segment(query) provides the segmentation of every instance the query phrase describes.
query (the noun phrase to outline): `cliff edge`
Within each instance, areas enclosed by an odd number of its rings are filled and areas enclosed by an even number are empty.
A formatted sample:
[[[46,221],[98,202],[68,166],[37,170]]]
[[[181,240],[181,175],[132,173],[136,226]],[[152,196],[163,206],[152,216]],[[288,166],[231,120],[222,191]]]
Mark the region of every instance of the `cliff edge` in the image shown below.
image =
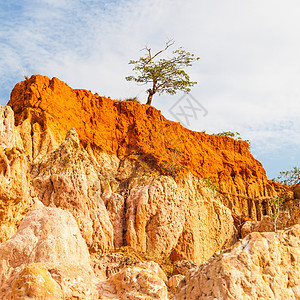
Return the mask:
[[[131,156],[134,160],[141,160],[147,163],[151,169],[155,168],[162,174],[168,175],[183,174],[189,171],[197,177],[212,177],[223,193],[227,193],[231,199],[239,196],[252,198],[267,197],[274,195],[274,187],[268,182],[263,165],[250,154],[248,142],[238,141],[228,137],[221,137],[192,131],[185,128],[178,123],[167,120],[159,111],[153,107],[128,101],[116,101],[93,94],[87,90],[73,89],[57,78],[50,79],[40,75],[34,75],[29,79],[18,83],[13,90],[8,104],[15,112],[15,126],[21,126],[24,122],[33,139],[45,132],[51,132],[51,138],[48,142],[47,149],[54,144],[59,144],[63,141],[68,130],[73,127],[76,129],[81,143],[86,149],[90,149],[94,152],[103,152],[115,155],[120,158]],[[36,158],[40,152],[43,141],[26,141],[25,147],[32,157]],[[232,208],[236,205],[236,212],[241,214],[244,203],[231,205],[229,200],[226,205]],[[256,218],[255,208],[247,206],[249,211],[242,214]]]

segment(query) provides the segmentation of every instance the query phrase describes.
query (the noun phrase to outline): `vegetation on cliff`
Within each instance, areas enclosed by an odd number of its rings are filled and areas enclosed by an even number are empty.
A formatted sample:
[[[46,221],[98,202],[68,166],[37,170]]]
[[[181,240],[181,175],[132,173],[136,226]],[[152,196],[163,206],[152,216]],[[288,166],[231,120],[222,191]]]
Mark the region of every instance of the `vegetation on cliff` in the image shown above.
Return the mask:
[[[273,180],[282,184],[291,185],[298,184],[300,181],[300,168],[296,166],[291,169],[292,170],[285,171],[281,171],[278,177],[273,179]]]
[[[127,76],[125,80],[134,81],[142,85],[150,84],[151,86],[147,91],[148,94],[147,105],[151,105],[153,96],[155,93],[161,94],[165,93],[173,95],[179,90],[181,91],[188,92],[192,89],[189,88],[193,86],[198,82],[192,82],[188,74],[182,68],[191,66],[193,62],[199,60],[199,57],[194,57],[194,54],[187,52],[181,47],[173,52],[173,57],[169,58],[162,58],[155,61],[155,58],[164,52],[175,43],[173,40],[169,40],[166,44],[165,48],[153,54],[151,48],[145,47],[147,53],[145,57],[141,57],[137,60],[130,60],[129,64],[134,65],[133,71],[137,74],[134,76]]]

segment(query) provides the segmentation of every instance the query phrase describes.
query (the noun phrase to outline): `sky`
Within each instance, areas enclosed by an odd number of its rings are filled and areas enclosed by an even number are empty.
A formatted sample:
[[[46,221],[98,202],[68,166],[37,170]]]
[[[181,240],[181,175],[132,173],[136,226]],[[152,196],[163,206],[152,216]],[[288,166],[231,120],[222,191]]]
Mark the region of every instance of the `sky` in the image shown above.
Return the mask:
[[[159,109],[166,118],[180,122],[191,130],[215,133],[226,131],[239,132],[242,138],[251,141],[251,152],[255,158],[262,162],[269,179],[277,177],[280,171],[284,171],[300,165],[300,17],[300,2],[296,0],[228,0],[224,1],[218,0],[123,0],[108,1],[96,0],[0,0],[0,105],[6,105],[15,84],[34,74],[40,74],[61,79],[74,88],[83,88],[111,98],[120,100],[137,96],[141,103],[146,103],[146,87],[125,80],[126,76],[133,74],[129,61],[145,55],[144,47],[150,47],[154,53],[164,48],[167,41],[174,38],[175,44],[164,53],[169,58],[179,46],[201,58],[186,70],[192,80],[197,82],[188,96],[179,91],[176,95],[154,95],[152,105]],[[188,119],[179,113],[181,108],[189,115]],[[191,104],[198,109],[192,112],[189,108]]]

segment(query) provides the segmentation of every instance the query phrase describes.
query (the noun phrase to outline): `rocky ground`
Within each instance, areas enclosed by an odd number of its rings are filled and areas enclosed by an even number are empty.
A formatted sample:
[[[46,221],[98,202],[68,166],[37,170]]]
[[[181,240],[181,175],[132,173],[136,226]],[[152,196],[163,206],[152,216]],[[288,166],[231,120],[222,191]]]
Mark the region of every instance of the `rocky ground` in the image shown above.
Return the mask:
[[[114,101],[83,90],[74,90],[59,80],[36,75],[16,85],[7,106],[0,109],[0,299],[300,299],[300,232],[299,185],[290,187],[280,185],[268,180],[261,163],[254,159],[246,142],[189,131],[179,124],[167,120],[153,107],[127,101]],[[280,230],[275,232],[268,198],[285,196],[285,211],[280,217],[277,226]]]

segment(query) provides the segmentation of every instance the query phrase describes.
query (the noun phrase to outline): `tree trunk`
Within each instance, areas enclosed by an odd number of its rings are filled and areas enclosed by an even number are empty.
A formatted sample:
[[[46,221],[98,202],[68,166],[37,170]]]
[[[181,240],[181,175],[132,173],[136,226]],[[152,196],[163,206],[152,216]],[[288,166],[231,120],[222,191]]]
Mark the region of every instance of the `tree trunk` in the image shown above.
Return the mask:
[[[147,90],[148,94],[149,94],[148,96],[147,103],[145,104],[150,105],[151,105],[153,95],[157,92],[156,81],[157,80],[153,80],[153,84],[152,88]]]
[[[153,95],[150,91],[148,97],[147,102],[146,104],[148,105],[151,105]]]

